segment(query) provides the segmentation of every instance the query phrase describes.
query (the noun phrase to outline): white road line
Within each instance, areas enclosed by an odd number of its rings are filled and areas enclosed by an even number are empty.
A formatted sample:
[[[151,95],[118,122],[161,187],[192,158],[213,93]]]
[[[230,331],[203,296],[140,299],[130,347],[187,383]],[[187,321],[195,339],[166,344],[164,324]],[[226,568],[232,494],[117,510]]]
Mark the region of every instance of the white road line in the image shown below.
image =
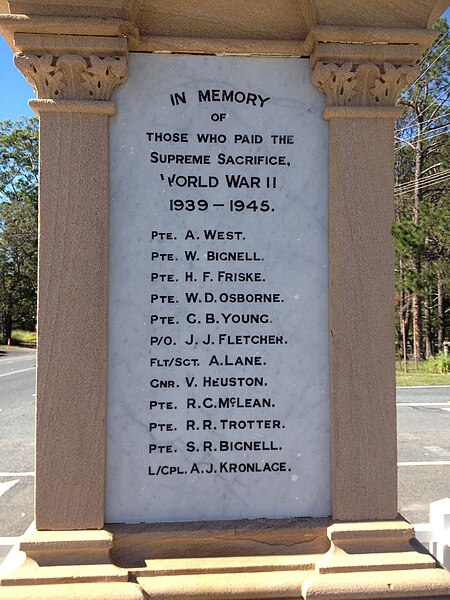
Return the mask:
[[[433,385],[429,386],[396,386],[397,389],[424,389],[443,388],[449,388],[450,390],[450,385]]]
[[[30,368],[22,369],[3,374],[0,374],[0,377],[4,377],[27,371],[34,370],[36,369],[36,367],[32,367]]]
[[[450,461],[418,461],[416,462],[398,462],[397,465],[398,467],[409,466],[450,466]]]
[[[443,408],[447,408],[447,403],[443,402],[426,402],[422,403],[418,402],[417,403],[411,402],[397,402],[397,406],[404,406],[408,407],[421,406],[438,406]]]
[[[14,363],[18,361],[26,361],[35,360],[36,357],[34,356],[30,356],[32,357],[17,357],[10,359],[1,359],[0,357],[0,365]]]
[[[0,483],[0,497],[4,494],[16,484],[19,482],[19,478],[14,480]]]
[[[28,477],[35,476],[35,472],[0,472],[0,477]]]

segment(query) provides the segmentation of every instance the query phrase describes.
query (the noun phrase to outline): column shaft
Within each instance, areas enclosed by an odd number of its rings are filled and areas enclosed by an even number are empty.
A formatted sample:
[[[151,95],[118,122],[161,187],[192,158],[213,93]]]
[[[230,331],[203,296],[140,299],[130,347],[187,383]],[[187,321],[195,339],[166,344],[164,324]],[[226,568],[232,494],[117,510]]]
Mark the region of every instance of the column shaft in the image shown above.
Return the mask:
[[[104,515],[104,478],[107,357],[108,194],[108,116],[104,114],[81,114],[74,112],[43,112],[40,121],[40,180],[38,330],[39,354],[37,376],[36,486],[36,524],[38,529],[81,529],[102,527]]]
[[[329,169],[330,336],[330,379],[332,422],[332,464],[333,518],[343,520],[391,519],[397,516],[397,495],[394,325],[394,251],[391,231],[393,216],[393,118],[334,118],[329,121],[330,146]]]

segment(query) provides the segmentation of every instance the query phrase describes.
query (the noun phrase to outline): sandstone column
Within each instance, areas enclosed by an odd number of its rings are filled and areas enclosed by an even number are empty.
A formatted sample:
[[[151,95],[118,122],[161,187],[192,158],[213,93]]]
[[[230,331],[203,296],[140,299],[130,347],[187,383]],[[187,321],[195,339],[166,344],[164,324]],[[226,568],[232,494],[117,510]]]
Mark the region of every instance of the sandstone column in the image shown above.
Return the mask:
[[[39,354],[37,374],[36,487],[36,528],[54,530],[100,528],[104,525],[104,476],[107,351],[108,213],[108,119],[114,112],[111,95],[115,87],[125,81],[127,72],[125,51],[119,55],[58,53],[34,54],[25,52],[15,56],[15,64],[34,87],[38,98],[30,103],[40,118],[39,274],[38,290],[38,334]]]
[[[329,121],[329,266],[330,368],[333,519],[362,521],[374,519],[394,519],[397,515],[397,495],[394,327],[394,252],[392,235],[394,174],[393,169],[395,119],[402,111],[394,106],[399,91],[419,75],[418,67],[409,64],[408,46],[375,46],[360,44],[317,44],[311,58],[313,70],[312,81],[328,98],[324,118]]]

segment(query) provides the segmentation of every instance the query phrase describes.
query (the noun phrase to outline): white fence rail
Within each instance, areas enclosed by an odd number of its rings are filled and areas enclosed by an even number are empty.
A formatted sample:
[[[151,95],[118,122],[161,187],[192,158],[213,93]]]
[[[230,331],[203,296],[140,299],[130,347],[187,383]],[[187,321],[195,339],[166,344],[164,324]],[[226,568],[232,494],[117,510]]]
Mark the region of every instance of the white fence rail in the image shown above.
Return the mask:
[[[450,498],[444,498],[430,504],[430,522],[414,525],[417,539],[428,548],[431,553],[440,563],[450,570]]]

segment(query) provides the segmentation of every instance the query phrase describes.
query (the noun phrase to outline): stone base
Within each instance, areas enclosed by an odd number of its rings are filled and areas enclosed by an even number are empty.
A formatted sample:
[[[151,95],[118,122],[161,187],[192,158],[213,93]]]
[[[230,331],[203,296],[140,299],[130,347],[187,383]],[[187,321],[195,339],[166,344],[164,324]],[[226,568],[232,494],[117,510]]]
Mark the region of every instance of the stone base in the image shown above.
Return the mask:
[[[329,520],[293,519],[278,521],[265,520],[228,522],[142,525],[116,525],[100,531],[34,531],[20,543],[23,565],[1,579],[0,600],[144,600],[149,598],[161,600],[244,599],[354,600],[391,598],[400,599],[450,598],[450,573],[441,567],[415,539],[411,526],[403,521],[331,524]]]

